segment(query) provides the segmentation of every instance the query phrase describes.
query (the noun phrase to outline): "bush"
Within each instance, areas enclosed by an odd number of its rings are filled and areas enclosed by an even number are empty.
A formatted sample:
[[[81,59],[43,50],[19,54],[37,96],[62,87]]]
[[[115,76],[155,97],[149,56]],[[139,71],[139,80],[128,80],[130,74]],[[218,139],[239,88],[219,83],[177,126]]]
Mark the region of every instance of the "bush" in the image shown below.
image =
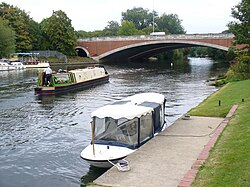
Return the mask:
[[[237,58],[237,62],[231,65],[228,72],[227,72],[226,76],[228,81],[232,81],[243,80],[250,79],[250,57],[248,56],[241,56]]]

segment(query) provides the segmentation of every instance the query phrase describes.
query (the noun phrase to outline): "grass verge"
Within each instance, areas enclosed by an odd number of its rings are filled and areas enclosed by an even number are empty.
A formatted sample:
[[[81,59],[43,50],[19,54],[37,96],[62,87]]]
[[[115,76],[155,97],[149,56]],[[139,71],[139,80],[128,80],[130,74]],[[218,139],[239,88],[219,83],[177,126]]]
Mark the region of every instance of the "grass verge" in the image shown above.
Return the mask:
[[[230,83],[208,98],[196,108],[189,112],[193,115],[212,116],[225,117],[232,105],[237,104],[240,106],[220,136],[214,147],[211,151],[209,157],[201,168],[195,180],[191,186],[196,187],[205,186],[203,187],[239,186],[243,187],[250,186],[250,111],[250,80],[242,81]],[[218,106],[218,100],[221,100],[221,106]],[[243,98],[245,102],[241,102]]]

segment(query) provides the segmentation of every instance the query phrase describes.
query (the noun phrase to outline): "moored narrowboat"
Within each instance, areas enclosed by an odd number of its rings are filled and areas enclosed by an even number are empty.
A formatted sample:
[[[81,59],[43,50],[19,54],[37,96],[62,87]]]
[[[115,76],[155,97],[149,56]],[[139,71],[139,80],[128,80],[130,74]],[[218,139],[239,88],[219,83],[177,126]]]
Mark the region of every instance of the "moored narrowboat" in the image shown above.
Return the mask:
[[[33,89],[35,90],[35,94],[44,95],[63,93],[87,88],[98,85],[106,83],[109,81],[109,75],[104,66],[96,66],[94,67],[89,67],[82,69],[78,69],[67,71],[62,71],[55,73],[53,72],[51,75],[50,80],[46,86],[46,82],[44,72],[39,72],[38,77],[37,86]]]

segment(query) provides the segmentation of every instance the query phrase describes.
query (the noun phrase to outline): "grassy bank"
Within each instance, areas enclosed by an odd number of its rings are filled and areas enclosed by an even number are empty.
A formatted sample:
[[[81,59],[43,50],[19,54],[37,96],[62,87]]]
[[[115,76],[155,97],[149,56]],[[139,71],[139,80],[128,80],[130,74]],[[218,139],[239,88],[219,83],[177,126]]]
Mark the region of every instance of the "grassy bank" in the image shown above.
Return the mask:
[[[211,96],[190,112],[191,115],[212,116],[225,117],[225,116],[233,104],[237,104],[240,106],[219,138],[215,146],[211,151],[209,158],[201,168],[195,180],[192,185],[192,187],[198,187],[203,186],[207,187],[216,186],[220,187],[223,186],[250,186],[250,111],[250,80],[242,81],[230,83]],[[221,106],[218,106],[218,101],[221,100]],[[245,102],[241,102],[243,98]]]

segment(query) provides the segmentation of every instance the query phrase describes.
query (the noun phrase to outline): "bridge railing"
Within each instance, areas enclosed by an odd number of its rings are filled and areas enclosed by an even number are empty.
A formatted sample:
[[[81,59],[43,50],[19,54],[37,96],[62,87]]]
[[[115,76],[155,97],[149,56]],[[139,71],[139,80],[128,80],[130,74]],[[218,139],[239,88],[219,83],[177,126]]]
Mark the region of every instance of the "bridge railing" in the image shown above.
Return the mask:
[[[180,34],[162,35],[157,36],[148,35],[144,35],[126,36],[119,36],[101,37],[94,37],[90,38],[80,39],[76,40],[79,42],[90,41],[115,41],[134,40],[176,40],[198,39],[225,39],[232,38],[235,36],[231,33],[223,34],[211,33],[209,34]]]

